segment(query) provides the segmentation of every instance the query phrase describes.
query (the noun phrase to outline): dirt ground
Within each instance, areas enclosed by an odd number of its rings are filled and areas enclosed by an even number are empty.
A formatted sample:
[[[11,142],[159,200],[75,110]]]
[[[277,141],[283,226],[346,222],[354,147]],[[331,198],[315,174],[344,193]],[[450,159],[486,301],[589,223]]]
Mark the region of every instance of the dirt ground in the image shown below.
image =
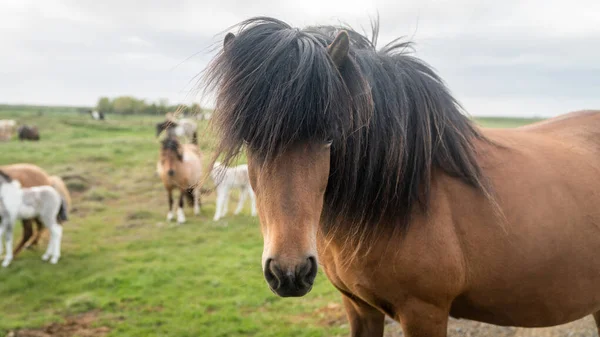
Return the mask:
[[[66,318],[64,322],[50,324],[40,329],[25,329],[9,332],[6,337],[71,337],[75,336],[82,337],[103,337],[111,330],[106,327],[98,327],[94,324],[97,318],[98,312],[89,312],[87,313]]]
[[[597,337],[598,335],[595,323],[591,315],[580,320],[568,324],[547,328],[538,328],[532,329],[496,326],[467,320],[450,319],[448,330],[448,337]],[[331,303],[327,306],[319,309],[314,313],[321,318],[321,324],[328,325],[346,325],[347,322],[343,308],[340,304],[335,303]],[[386,317],[385,337],[400,337],[404,336],[398,323]]]
[[[591,337],[598,336],[593,318],[589,316],[575,322],[550,328],[543,328],[529,329],[509,327],[502,327],[466,320],[449,319],[448,337]],[[5,337],[70,337],[74,336],[85,337],[103,337],[111,330],[106,327],[99,327],[94,324],[97,318],[98,312],[91,312],[67,318],[64,322],[51,324],[39,329],[25,329],[11,332]],[[336,303],[331,303],[327,306],[314,312],[321,317],[320,323],[324,325],[348,325],[342,306]],[[399,324],[391,319],[386,319],[385,337],[403,337],[404,335]]]

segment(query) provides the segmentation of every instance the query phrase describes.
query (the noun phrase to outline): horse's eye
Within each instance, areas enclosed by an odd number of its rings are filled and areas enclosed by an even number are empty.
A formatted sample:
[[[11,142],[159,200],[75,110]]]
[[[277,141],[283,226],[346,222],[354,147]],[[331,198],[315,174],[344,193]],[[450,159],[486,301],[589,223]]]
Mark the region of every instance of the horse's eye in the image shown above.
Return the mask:
[[[327,148],[331,147],[331,146],[333,142],[333,140],[327,140],[325,144],[326,149]]]

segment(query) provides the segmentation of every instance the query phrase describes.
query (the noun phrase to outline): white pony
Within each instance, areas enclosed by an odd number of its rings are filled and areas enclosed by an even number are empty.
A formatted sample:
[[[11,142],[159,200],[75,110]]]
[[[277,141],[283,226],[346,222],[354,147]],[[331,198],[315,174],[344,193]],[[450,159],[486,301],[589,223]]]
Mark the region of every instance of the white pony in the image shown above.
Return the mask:
[[[192,143],[197,144],[197,131],[198,127],[197,123],[190,119],[185,118],[177,120],[177,126],[173,130],[174,135],[180,138],[185,138]]]
[[[50,263],[56,264],[60,257],[62,233],[62,226],[57,223],[57,218],[60,212],[63,218],[66,219],[66,211],[64,203],[59,192],[50,186],[40,186],[28,188],[22,188],[20,182],[12,179],[0,170],[0,216],[2,219],[0,223],[0,256],[2,253],[2,237],[5,233],[6,254],[1,267],[8,267],[13,258],[13,246],[12,242],[14,225],[18,219],[29,219],[38,218],[50,232],[50,240],[46,251],[42,258],[45,261],[50,260]]]
[[[249,181],[248,170],[248,166],[245,164],[234,167],[225,167],[219,162],[216,161],[211,172],[211,177],[216,186],[217,199],[215,213],[213,220],[216,221],[223,217],[227,212],[229,197],[231,189],[236,188],[240,190],[240,198],[234,214],[239,214],[241,211],[247,196],[250,196],[252,204],[251,215],[256,217],[256,198]]]

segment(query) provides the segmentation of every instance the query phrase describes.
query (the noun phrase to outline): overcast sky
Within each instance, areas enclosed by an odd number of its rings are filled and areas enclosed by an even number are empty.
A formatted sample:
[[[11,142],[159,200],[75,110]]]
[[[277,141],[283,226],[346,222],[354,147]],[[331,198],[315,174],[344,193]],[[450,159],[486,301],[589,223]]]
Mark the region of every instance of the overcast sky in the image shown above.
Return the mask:
[[[359,1],[353,0],[210,0],[189,1],[171,0],[132,1],[128,0],[0,0],[0,103],[94,105],[100,96],[132,95],[150,100],[168,98],[171,103],[191,103],[200,99],[194,90],[197,76],[212,56],[211,47],[221,42],[225,28],[252,16],[263,15],[276,17],[298,27],[314,24],[334,24],[343,21],[357,28],[369,26],[369,20],[379,12],[381,25],[380,46],[398,36],[409,36],[416,44],[416,54],[436,69],[471,115],[528,116],[551,116],[577,109],[600,108],[600,0],[546,0],[542,1],[510,0],[499,1],[469,0],[440,1],[424,0]]]

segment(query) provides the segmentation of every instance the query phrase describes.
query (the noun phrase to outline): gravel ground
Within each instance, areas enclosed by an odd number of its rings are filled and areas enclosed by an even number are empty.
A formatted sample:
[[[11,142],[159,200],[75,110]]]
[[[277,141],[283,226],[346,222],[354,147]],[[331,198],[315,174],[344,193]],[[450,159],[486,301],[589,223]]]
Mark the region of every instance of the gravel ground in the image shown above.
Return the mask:
[[[583,319],[568,324],[547,328],[536,328],[532,329],[496,326],[467,320],[462,320],[450,319],[448,331],[448,337],[591,337],[598,336],[597,330],[592,316],[588,316]],[[385,337],[399,337],[404,336],[398,323],[389,320],[386,329]]]

